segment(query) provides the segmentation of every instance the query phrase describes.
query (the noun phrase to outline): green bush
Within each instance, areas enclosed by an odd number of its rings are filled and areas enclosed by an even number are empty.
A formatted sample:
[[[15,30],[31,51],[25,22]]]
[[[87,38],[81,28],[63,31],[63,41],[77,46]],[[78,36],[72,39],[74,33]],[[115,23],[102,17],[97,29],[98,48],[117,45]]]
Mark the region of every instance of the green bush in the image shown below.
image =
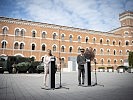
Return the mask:
[[[29,67],[30,69],[31,63],[29,62],[20,62],[22,63],[18,63],[16,66],[17,71],[20,72],[24,72],[28,71]]]

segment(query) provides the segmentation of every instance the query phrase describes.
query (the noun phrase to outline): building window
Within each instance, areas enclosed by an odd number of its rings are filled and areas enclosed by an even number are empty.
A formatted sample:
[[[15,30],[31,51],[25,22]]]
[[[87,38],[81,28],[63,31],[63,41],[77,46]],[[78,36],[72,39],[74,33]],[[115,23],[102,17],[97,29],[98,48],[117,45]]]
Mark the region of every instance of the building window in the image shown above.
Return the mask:
[[[42,46],[42,51],[46,51],[44,50],[46,49],[44,43]]]
[[[128,33],[130,32],[125,32],[125,36],[128,36]]]
[[[130,45],[129,44],[129,41],[126,41],[126,46]]]
[[[15,32],[15,36],[19,36],[19,29],[16,29]]]
[[[35,44],[32,44],[32,50],[35,50]]]
[[[113,45],[115,45],[115,41],[113,41]]]
[[[78,42],[81,42],[81,38],[82,37],[78,36]]]
[[[122,55],[122,50],[120,50],[120,55]]]
[[[121,66],[123,64],[123,60],[121,58],[120,62]]]
[[[116,62],[118,61],[114,60],[114,64],[116,64]]]
[[[14,49],[18,49],[19,47],[19,45],[17,41],[14,45]]]
[[[72,35],[70,35],[69,38],[70,42],[72,42]]]
[[[119,40],[119,46],[121,46],[121,42]]]
[[[116,55],[116,50],[114,50],[114,55]]]
[[[65,63],[65,59],[63,58],[61,58],[61,63],[64,64]]]
[[[65,50],[64,46],[61,47],[61,52],[64,52]]]
[[[92,42],[95,43],[96,43],[96,38],[93,38]]]
[[[80,53],[80,47],[78,47],[78,53]]]
[[[72,47],[70,47],[69,50],[70,54],[72,51]]]
[[[32,37],[36,37],[36,32],[34,31],[32,31]]]
[[[110,60],[108,60],[108,65],[110,65]]]
[[[7,34],[8,32],[8,31],[7,27],[4,27],[3,30],[3,34]]]
[[[20,45],[20,49],[24,49],[24,44],[22,42]]]
[[[107,50],[107,54],[109,55],[110,54],[110,50],[108,48]]]
[[[46,38],[46,32],[42,32],[42,38]]]
[[[96,49],[93,50],[94,54],[96,54]]]
[[[56,39],[56,35],[57,36],[55,32],[53,35],[53,39]]]
[[[25,32],[24,28],[23,30],[22,28],[20,35],[23,36],[24,36]]]
[[[104,64],[104,60],[102,58],[101,60],[101,64],[103,65]]]
[[[100,44],[104,43],[103,42],[102,38],[101,40],[100,38]]]
[[[126,50],[126,55],[129,55],[129,50]]]
[[[61,34],[61,40],[64,41],[65,35],[63,34]]]
[[[107,45],[109,45],[109,40],[107,40]]]
[[[103,49],[101,49],[100,52],[101,55],[103,55]]]
[[[89,40],[87,36],[85,42],[88,43],[88,39]]]
[[[53,46],[53,51],[56,51],[56,45]]]
[[[133,46],[133,42],[132,40],[132,44]]]
[[[6,48],[6,41],[3,41],[2,44],[2,48]]]

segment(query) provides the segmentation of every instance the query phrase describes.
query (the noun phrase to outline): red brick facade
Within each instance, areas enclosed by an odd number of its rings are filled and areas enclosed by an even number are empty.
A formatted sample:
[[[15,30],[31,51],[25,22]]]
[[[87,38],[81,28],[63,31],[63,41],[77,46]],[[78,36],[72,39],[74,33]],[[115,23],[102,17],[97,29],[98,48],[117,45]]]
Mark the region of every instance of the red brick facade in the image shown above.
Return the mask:
[[[36,60],[41,60],[41,59],[45,54],[47,49],[51,49],[54,56],[58,57],[60,56],[64,61],[67,65],[68,57],[73,56],[77,56],[79,53],[79,49],[82,48],[87,48],[91,46],[92,48],[96,50],[96,59],[98,63],[99,66],[115,66],[122,65],[124,64],[124,60],[127,59],[128,55],[128,51],[132,51],[133,49],[133,12],[125,12],[119,15],[121,25],[122,26],[109,32],[104,32],[91,30],[76,28],[72,27],[62,26],[51,24],[36,22],[24,20],[16,19],[12,18],[0,17],[0,44],[1,42],[0,49],[0,55],[19,55],[27,57],[35,57]]]

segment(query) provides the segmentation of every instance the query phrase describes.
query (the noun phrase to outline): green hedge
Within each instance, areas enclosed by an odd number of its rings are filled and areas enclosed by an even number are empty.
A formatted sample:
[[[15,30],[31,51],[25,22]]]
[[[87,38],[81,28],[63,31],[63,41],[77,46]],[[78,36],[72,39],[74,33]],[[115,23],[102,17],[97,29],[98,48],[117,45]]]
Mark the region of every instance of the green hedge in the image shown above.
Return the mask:
[[[29,67],[30,69],[31,63],[29,62],[20,62],[22,63],[18,63],[16,66],[17,71],[20,72],[24,72],[28,71]]]

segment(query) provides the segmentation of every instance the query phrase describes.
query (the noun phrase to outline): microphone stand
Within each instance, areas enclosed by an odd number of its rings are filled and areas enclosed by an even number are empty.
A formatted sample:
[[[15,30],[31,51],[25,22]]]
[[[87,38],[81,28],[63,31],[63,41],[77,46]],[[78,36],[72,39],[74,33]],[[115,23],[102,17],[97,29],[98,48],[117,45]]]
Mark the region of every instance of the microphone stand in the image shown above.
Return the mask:
[[[97,86],[95,85],[102,86],[104,87],[105,86],[97,83],[97,79],[96,66],[97,62],[95,61],[94,60],[95,66],[95,83],[91,86]]]
[[[60,75],[60,80],[59,87],[55,88],[56,89],[60,89],[63,88],[68,89],[70,88],[63,87],[61,81],[61,75],[62,77],[61,70],[61,63],[60,50],[60,28],[59,31],[59,59],[60,65],[59,63]]]

